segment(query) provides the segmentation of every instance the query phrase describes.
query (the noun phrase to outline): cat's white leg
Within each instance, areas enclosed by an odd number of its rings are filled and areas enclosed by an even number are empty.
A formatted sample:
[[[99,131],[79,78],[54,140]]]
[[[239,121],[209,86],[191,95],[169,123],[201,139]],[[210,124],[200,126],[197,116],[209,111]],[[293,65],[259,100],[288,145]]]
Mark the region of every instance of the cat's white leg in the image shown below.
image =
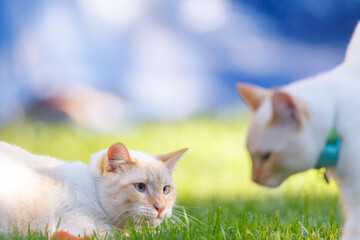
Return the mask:
[[[360,231],[359,227],[360,227],[357,223],[357,225],[351,222],[347,221],[343,227],[342,240],[356,240],[360,239]]]
[[[356,240],[360,239],[360,215],[356,214],[357,212],[358,211],[354,211],[351,215],[346,218],[345,223],[343,227],[342,236],[342,240]]]
[[[358,186],[360,179],[357,173],[360,166],[351,166],[355,170],[354,173],[347,171],[340,178],[338,174],[334,171],[330,170],[331,175],[336,181],[340,191],[340,201],[345,219],[344,224],[342,231],[342,238],[340,239],[347,240],[360,239],[360,190]],[[356,155],[355,152],[351,154]],[[358,160],[354,161],[352,162],[358,162]]]

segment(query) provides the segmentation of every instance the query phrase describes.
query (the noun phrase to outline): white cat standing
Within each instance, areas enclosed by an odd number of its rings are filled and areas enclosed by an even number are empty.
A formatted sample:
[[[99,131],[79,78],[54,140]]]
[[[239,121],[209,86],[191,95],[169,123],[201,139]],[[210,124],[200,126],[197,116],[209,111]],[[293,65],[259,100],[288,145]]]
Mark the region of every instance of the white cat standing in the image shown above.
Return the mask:
[[[339,186],[345,217],[345,222],[342,238],[347,240],[354,239],[360,239],[360,96],[360,22],[354,33],[347,50],[345,60],[342,64],[330,71],[317,76],[302,80],[274,90],[269,90],[247,84],[239,84],[237,89],[253,110],[253,114],[248,133],[247,146],[252,159],[252,179],[256,182],[265,186],[276,187],[290,175],[299,172],[315,167],[329,135],[334,128],[342,143],[337,161],[329,170]]]
[[[109,149],[101,151],[93,155],[89,166],[81,162],[66,162],[50,157],[31,154],[21,148],[4,142],[0,142],[0,232],[7,234],[12,232],[15,226],[21,233],[26,235],[28,228],[44,232],[46,228],[51,234],[60,229],[74,235],[92,235],[94,231],[102,235],[112,231],[112,227],[121,228],[129,221],[136,225],[140,225],[143,221],[147,222],[152,226],[156,226],[163,220],[170,217],[176,196],[176,189],[171,176],[172,170],[178,160],[187,149],[183,149],[163,155],[152,155],[142,152],[128,150],[124,144],[120,143],[113,144]]]

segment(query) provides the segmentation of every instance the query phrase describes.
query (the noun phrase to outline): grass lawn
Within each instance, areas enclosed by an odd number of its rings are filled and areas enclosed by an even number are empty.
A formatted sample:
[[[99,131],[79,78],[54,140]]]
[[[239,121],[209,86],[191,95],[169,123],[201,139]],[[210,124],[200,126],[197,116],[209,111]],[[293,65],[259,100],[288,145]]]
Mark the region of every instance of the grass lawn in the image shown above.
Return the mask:
[[[90,154],[104,148],[118,141],[122,141],[131,149],[145,151],[151,153],[162,153],[186,147],[190,148],[177,167],[174,177],[178,190],[178,200],[174,218],[154,230],[145,228],[140,233],[129,228],[130,236],[126,237],[119,232],[115,233],[119,239],[280,239],[340,239],[342,221],[338,198],[338,192],[335,183],[326,184],[319,171],[314,170],[291,177],[279,189],[266,189],[252,183],[250,179],[250,162],[244,147],[245,143],[246,125],[245,121],[211,121],[204,119],[195,119],[182,122],[166,123],[148,123],[125,131],[108,134],[100,133],[64,124],[46,124],[39,122],[16,123],[0,131],[0,139],[20,146],[34,153],[49,155],[68,160],[80,160],[88,163]],[[8,236],[0,236],[0,239],[46,239],[44,233],[31,233],[23,238],[15,234]]]

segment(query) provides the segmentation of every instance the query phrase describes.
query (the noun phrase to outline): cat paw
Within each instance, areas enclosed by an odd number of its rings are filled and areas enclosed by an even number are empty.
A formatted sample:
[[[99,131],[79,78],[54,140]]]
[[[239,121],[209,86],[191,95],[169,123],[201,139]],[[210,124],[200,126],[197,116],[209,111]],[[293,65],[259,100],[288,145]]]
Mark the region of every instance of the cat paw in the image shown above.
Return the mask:
[[[51,236],[50,240],[89,240],[89,238],[85,236],[86,237],[77,237],[65,231],[61,230],[60,230],[56,232]]]

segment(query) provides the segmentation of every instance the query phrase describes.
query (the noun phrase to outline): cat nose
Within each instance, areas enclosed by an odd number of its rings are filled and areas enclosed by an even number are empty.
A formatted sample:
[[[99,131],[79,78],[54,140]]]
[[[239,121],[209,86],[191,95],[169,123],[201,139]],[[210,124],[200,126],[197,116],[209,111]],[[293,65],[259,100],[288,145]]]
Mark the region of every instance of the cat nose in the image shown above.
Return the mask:
[[[156,210],[157,211],[159,215],[164,211],[165,207],[165,205],[157,204],[155,204],[153,205]]]

